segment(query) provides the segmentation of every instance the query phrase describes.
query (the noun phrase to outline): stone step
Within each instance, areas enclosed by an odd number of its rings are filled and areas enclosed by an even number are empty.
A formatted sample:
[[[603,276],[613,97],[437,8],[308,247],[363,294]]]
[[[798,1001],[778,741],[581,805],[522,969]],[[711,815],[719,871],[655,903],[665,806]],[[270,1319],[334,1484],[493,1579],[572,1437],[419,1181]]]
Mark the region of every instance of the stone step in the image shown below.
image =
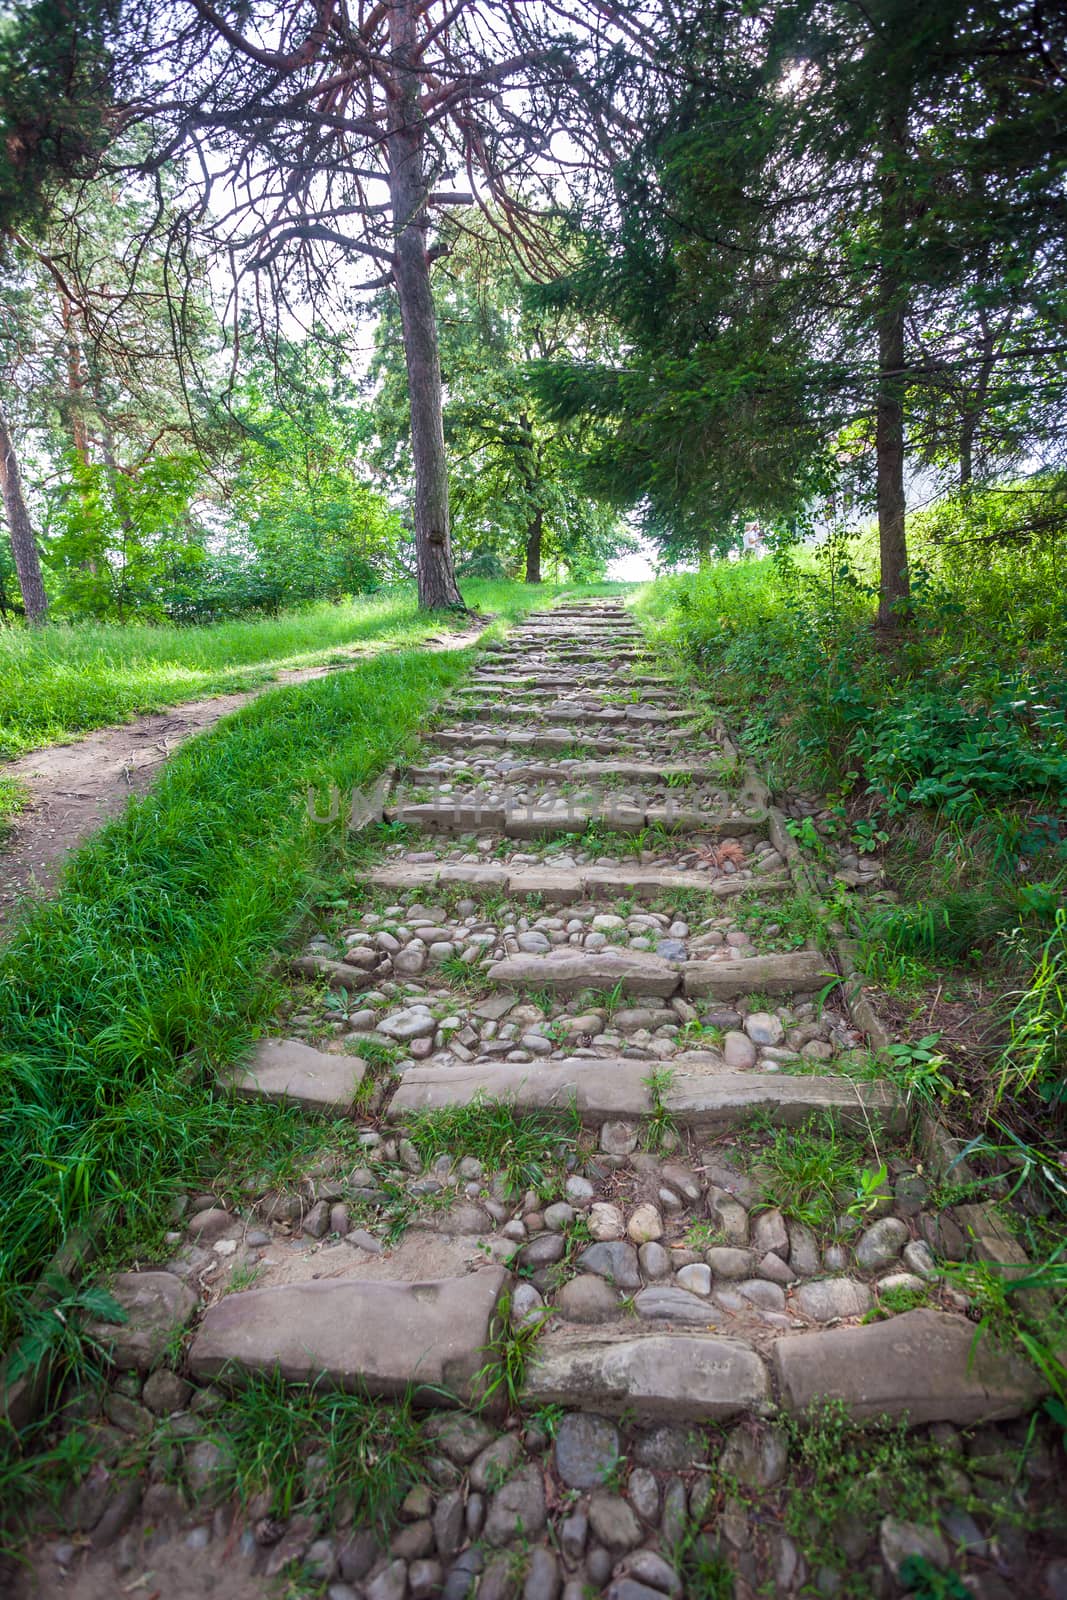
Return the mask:
[[[729,999],[741,994],[762,993],[781,995],[818,991],[839,978],[831,959],[815,951],[802,950],[751,957],[740,960],[709,961],[691,960],[683,964],[684,994],[691,998]]]
[[[608,685],[602,688],[584,687],[558,679],[553,682],[541,678],[525,684],[513,683],[506,679],[493,679],[478,677],[471,684],[457,686],[452,695],[484,700],[486,687],[502,686],[523,697],[524,709],[538,710],[532,702],[537,699],[551,699],[553,704],[561,699],[571,702],[587,702],[595,709],[614,709],[610,705],[602,706],[603,697],[619,693]],[[660,704],[678,699],[677,690],[646,688],[641,691],[640,702],[624,702],[622,709],[627,704]],[[570,688],[571,695],[560,695],[560,688]]]
[[[599,651],[580,646],[567,648],[557,644],[540,646],[540,653],[553,660],[569,662],[601,670],[605,667],[620,661],[645,663],[650,665],[654,663],[654,658],[648,650],[621,646],[606,646]],[[515,661],[528,668],[533,651],[526,650],[512,655],[495,658]]]
[[[918,1425],[937,1422],[974,1426],[1027,1413],[1047,1390],[1040,1376],[1014,1350],[978,1333],[974,1324],[961,1316],[921,1307],[872,1324],[795,1335],[773,1344],[772,1366],[783,1409],[799,1416],[826,1400],[843,1402],[855,1420],[870,1420],[886,1415]]]
[[[648,951],[609,947],[596,953],[562,946],[544,954],[509,954],[486,969],[488,980],[497,985],[570,994],[586,989],[609,991],[620,985],[622,993],[667,996],[680,992],[691,998],[729,999],[750,994],[807,994],[820,990],[838,979],[830,961],[817,952],[804,951],[748,957],[738,960],[674,962]]]
[[[625,1058],[582,1058],[524,1063],[481,1061],[444,1067],[414,1065],[402,1074],[385,1116],[396,1123],[419,1112],[466,1106],[478,1101],[505,1103],[524,1111],[578,1115],[585,1124],[598,1126],[609,1120],[648,1119],[658,1107],[667,1112],[679,1127],[703,1130],[737,1126],[758,1111],[777,1125],[800,1126],[815,1113],[827,1113],[843,1124],[866,1127],[868,1119],[877,1118],[889,1132],[906,1130],[907,1110],[891,1085],[882,1081],[855,1081],[842,1077],[731,1072],[709,1065],[685,1071],[673,1065]],[[651,1087],[653,1073],[663,1076],[656,1093]]]
[[[476,1374],[492,1363],[491,1328],[498,1301],[511,1279],[503,1267],[485,1267],[466,1276],[418,1283],[356,1279],[294,1283],[227,1295],[208,1309],[189,1351],[189,1370],[198,1381],[239,1383],[246,1374],[278,1374],[289,1383],[323,1382],[338,1389],[396,1398],[412,1392],[424,1404],[443,1405],[477,1399]]]
[[[598,807],[571,806],[564,810],[486,803],[443,795],[431,802],[411,802],[384,809],[383,817],[386,822],[400,821],[429,833],[460,835],[487,829],[509,837],[530,839],[567,834],[582,835],[591,825],[617,833],[634,834],[651,827],[697,833],[706,838],[725,838],[755,831],[766,834],[767,824],[765,813],[722,816],[679,806],[642,807],[610,802]]]
[[[734,764],[724,757],[720,759],[710,758],[702,763],[657,763],[621,759],[601,762],[573,761],[565,765],[542,763],[510,762],[500,776],[508,781],[586,781],[617,780],[623,782],[668,782],[672,779],[683,779],[713,781]],[[428,766],[413,766],[405,770],[404,776],[412,782],[431,783],[450,780],[452,770]],[[684,795],[685,785],[679,785],[679,792]]]
[[[644,643],[644,637],[640,630],[614,621],[595,623],[583,620],[579,624],[583,641],[610,642],[621,642],[635,645]],[[561,641],[570,644],[575,643],[576,624],[565,620],[561,624],[552,626],[545,625],[525,626],[517,630],[513,637],[517,645],[533,642],[537,643]]]
[[[724,1420],[747,1411],[764,1413],[772,1400],[768,1371],[758,1353],[745,1340],[688,1332],[658,1333],[623,1339],[584,1334],[560,1340],[548,1332],[539,1342],[527,1367],[523,1400],[530,1408],[553,1404],[601,1415],[632,1413],[641,1420],[697,1424]]]
[[[615,750],[628,748],[628,741],[604,733],[601,728],[588,729],[520,730],[496,733],[475,733],[461,729],[452,728],[430,731],[426,736],[426,742],[446,748],[459,747],[463,748],[510,747],[525,749],[563,750],[574,745],[590,748],[601,754],[609,754]]]
[[[599,692],[603,685],[600,675],[554,672],[550,670],[533,670],[528,673],[504,674],[494,671],[476,669],[470,680],[472,686],[511,688],[542,687],[595,691]],[[657,674],[632,674],[625,679],[625,688],[679,688],[670,678]]]
[[[290,1104],[306,1112],[334,1117],[353,1114],[367,1065],[360,1057],[321,1052],[297,1040],[267,1039],[259,1042],[251,1061],[223,1080],[222,1087],[239,1098]]]
[[[884,1417],[916,1427],[940,1422],[968,1428],[1027,1414],[1048,1389],[1037,1372],[1013,1352],[976,1333],[974,1325],[959,1315],[923,1308],[868,1325],[780,1336],[769,1344],[769,1368],[748,1341],[712,1333],[655,1332],[624,1338],[581,1330],[563,1334],[550,1327],[536,1346],[527,1368],[523,1399],[531,1407],[554,1404],[603,1416],[634,1412],[641,1420],[690,1423],[715,1422],[747,1411],[766,1415],[775,1390],[780,1410],[798,1417],[825,1403],[840,1403],[856,1422]]]
[[[1048,1390],[1047,1382],[1014,1351],[983,1337],[961,1316],[923,1307],[871,1325],[785,1334],[769,1341],[765,1358],[748,1340],[712,1332],[651,1330],[626,1336],[548,1325],[526,1364],[522,1401],[530,1409],[552,1404],[606,1416],[631,1415],[640,1422],[714,1423],[747,1413],[765,1415],[775,1402],[784,1413],[802,1417],[819,1404],[840,1403],[856,1422],[886,1417],[915,1427],[940,1422],[970,1428],[1027,1414]],[[423,1406],[475,1404],[494,1368],[492,1333],[501,1297],[514,1284],[510,1272],[497,1265],[457,1277],[418,1282],[354,1279],[286,1284],[226,1296],[208,1308],[189,1352],[189,1371],[195,1380],[237,1386],[252,1373],[390,1398],[410,1395]]]
[[[667,727],[692,721],[693,713],[690,709],[663,709],[658,707],[630,704],[594,708],[577,703],[555,701],[542,707],[532,707],[511,703],[488,703],[477,701],[468,704],[446,704],[443,709],[447,714],[457,714],[486,723],[500,723],[529,720],[532,716],[541,722],[554,723],[566,722],[579,726],[596,726],[622,724],[632,724]]]
[[[686,870],[638,865],[564,868],[447,862],[400,862],[371,869],[365,880],[373,887],[390,890],[413,889],[429,892],[441,885],[462,887],[474,897],[502,891],[512,897],[541,896],[546,903],[567,904],[583,901],[611,901],[622,897],[653,898],[660,894],[681,889],[726,899],[755,886],[750,882],[718,877],[698,869]],[[792,886],[788,878],[760,878],[758,888],[761,895],[784,893]]]
[[[676,963],[650,952],[609,947],[594,953],[565,946],[543,955],[519,954],[507,956],[489,966],[485,971],[488,981],[501,987],[550,991],[557,994],[573,994],[586,989],[609,992],[617,988],[626,995],[652,995],[666,997],[681,992],[683,963]]]

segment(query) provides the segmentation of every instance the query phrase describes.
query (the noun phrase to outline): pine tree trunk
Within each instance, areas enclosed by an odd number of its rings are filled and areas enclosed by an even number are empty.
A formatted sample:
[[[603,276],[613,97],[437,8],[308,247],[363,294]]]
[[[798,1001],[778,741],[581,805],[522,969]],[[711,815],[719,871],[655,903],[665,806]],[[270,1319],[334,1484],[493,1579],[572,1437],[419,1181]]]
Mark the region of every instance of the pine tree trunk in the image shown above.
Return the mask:
[[[422,609],[466,609],[455,578],[450,539],[447,462],[442,419],[442,386],[435,309],[433,303],[427,247],[426,185],[424,179],[424,132],[419,104],[419,80],[413,65],[417,40],[416,0],[396,0],[390,15],[393,75],[387,142],[390,194],[394,231],[394,275],[402,321],[409,392],[412,451],[415,475],[414,523],[419,604]]]
[[[959,454],[959,487],[961,491],[968,490],[973,478],[973,443],[977,426],[977,416],[972,412],[966,412],[961,423]]]
[[[540,584],[542,580],[541,573],[541,554],[543,530],[543,510],[539,507],[527,528],[525,581],[530,584]]]
[[[48,603],[44,588],[39,558],[29,516],[22,491],[20,470],[4,413],[0,409],[0,488],[9,529],[12,550],[27,622],[35,625],[43,623],[47,618]]]
[[[906,539],[904,471],[905,449],[902,375],[906,345],[903,302],[884,304],[878,322],[879,366],[879,387],[876,421],[877,495],[880,560],[879,626],[886,627],[898,626],[910,594],[910,585]]]
[[[879,627],[895,628],[905,620],[911,590],[906,539],[904,474],[905,460],[905,343],[907,298],[901,269],[906,246],[907,200],[901,177],[907,143],[909,110],[907,86],[898,79],[888,85],[879,181],[880,195],[881,270],[877,306],[878,375],[876,418],[876,481],[880,558]]]
[[[84,412],[84,394],[86,379],[80,344],[78,338],[72,305],[66,294],[60,293],[60,313],[66,349],[67,371],[67,403],[73,448],[82,466],[87,468],[90,463],[88,434]]]

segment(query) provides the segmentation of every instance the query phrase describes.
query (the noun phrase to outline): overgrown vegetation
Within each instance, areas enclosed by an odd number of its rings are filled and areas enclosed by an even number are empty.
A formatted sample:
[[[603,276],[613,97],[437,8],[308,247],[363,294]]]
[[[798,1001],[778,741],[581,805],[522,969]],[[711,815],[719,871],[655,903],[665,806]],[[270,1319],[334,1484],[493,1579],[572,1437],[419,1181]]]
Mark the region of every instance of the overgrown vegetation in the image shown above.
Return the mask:
[[[772,559],[717,564],[694,576],[665,579],[645,592],[640,605],[667,646],[714,679],[729,719],[779,790],[802,788],[832,797],[829,823],[797,825],[799,841],[821,866],[832,867],[834,849],[885,863],[894,898],[835,903],[834,914],[852,922],[867,975],[907,1002],[943,985],[966,992],[970,973],[997,989],[998,1043],[984,1052],[984,1084],[966,1083],[979,1115],[1010,1098],[1020,1115],[1058,1124],[1064,1069],[1064,936],[1061,912],[1067,876],[1067,693],[1067,613],[1055,597],[1065,548],[1062,518],[1035,514],[1020,531],[1019,495],[975,495],[913,519],[919,576],[908,626],[891,639],[871,637],[875,595],[871,540],[836,534],[814,549],[784,545]],[[1034,491],[1043,513],[1061,502],[1049,491]],[[1018,539],[1026,538],[1026,572],[1019,572]]]

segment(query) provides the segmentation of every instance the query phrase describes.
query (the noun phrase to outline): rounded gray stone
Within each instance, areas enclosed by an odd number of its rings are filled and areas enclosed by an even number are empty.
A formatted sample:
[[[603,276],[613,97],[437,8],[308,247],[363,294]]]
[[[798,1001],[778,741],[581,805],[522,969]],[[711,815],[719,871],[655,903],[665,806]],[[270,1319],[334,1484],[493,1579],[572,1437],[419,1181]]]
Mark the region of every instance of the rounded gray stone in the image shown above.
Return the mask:
[[[632,1445],[632,1457],[638,1465],[660,1472],[687,1471],[708,1461],[708,1437],[699,1430],[680,1425],[660,1424],[637,1436]]]
[[[657,1241],[647,1241],[640,1247],[638,1254],[641,1271],[647,1279],[654,1281],[666,1277],[670,1270],[670,1257],[666,1248]]]
[[[785,1310],[785,1297],[783,1289],[777,1284],[759,1278],[741,1281],[737,1285],[737,1292],[750,1303],[762,1310],[780,1312]]]
[[[855,1246],[856,1263],[865,1271],[877,1271],[890,1265],[897,1260],[909,1238],[909,1231],[905,1222],[898,1218],[889,1216],[880,1219],[864,1230]]]
[[[757,1046],[778,1046],[785,1037],[784,1027],[779,1017],[773,1013],[763,1012],[752,1012],[745,1018],[744,1029],[748,1036]]]
[[[750,1250],[726,1246],[708,1248],[703,1257],[717,1279],[734,1280],[752,1277],[757,1265],[755,1253]]]
[[[492,1443],[476,1457],[470,1467],[470,1484],[476,1491],[490,1491],[499,1487],[511,1474],[522,1458],[523,1453],[521,1443],[514,1433],[504,1435]]]
[[[661,1555],[655,1551],[643,1549],[626,1558],[621,1569],[621,1574],[654,1592],[674,1597],[682,1594],[682,1582],[675,1568]]]
[[[726,1066],[732,1070],[748,1070],[755,1066],[757,1058],[757,1049],[751,1038],[745,1033],[731,1029],[725,1036],[722,1047],[723,1056]]]
[[[637,1289],[641,1287],[641,1278],[638,1266],[638,1253],[632,1244],[620,1240],[599,1242],[584,1250],[578,1260],[578,1264],[584,1271],[596,1274],[609,1280],[618,1287],[624,1289]]]
[[[652,1321],[666,1321],[703,1326],[714,1324],[719,1320],[714,1310],[704,1299],[681,1288],[655,1285],[645,1288],[635,1297],[634,1306],[639,1318]]]
[[[590,1525],[595,1536],[607,1549],[623,1551],[632,1549],[641,1543],[643,1536],[641,1525],[633,1509],[622,1495],[599,1492],[591,1496],[588,1512]]]
[[[813,1280],[802,1283],[795,1291],[793,1304],[806,1316],[817,1322],[828,1322],[836,1319],[864,1315],[871,1307],[872,1297],[866,1285],[854,1279],[845,1277]]]
[[[630,1472],[626,1487],[629,1499],[637,1513],[646,1524],[655,1525],[658,1520],[660,1511],[660,1495],[658,1482],[653,1472],[646,1467],[637,1466]]]
[[[516,1537],[533,1537],[540,1533],[546,1522],[546,1507],[544,1481],[540,1467],[532,1465],[520,1469],[494,1496],[488,1513],[484,1530],[485,1543],[498,1548]]]
[[[620,1446],[618,1428],[609,1419],[584,1413],[572,1412],[565,1415],[558,1428],[555,1445],[556,1468],[563,1481],[571,1488],[589,1489],[601,1486],[616,1468],[619,1460]]]
[[[587,1179],[579,1175],[572,1175],[566,1180],[565,1191],[567,1198],[573,1205],[583,1207],[591,1204],[595,1196],[595,1189],[593,1184]]]
[[[781,1212],[776,1209],[762,1211],[754,1220],[752,1228],[752,1246],[759,1257],[772,1252],[784,1261],[788,1258],[789,1248],[789,1237],[787,1227]]]
[[[791,1220],[788,1224],[789,1248],[788,1261],[797,1277],[811,1277],[817,1275],[820,1269],[819,1251],[815,1236],[810,1228]]]
[[[704,1297],[710,1295],[712,1284],[712,1276],[710,1268],[702,1263],[691,1263],[679,1269],[676,1275],[676,1281],[681,1288]]]
[[[617,1291],[602,1277],[591,1274],[581,1274],[564,1284],[556,1296],[556,1309],[566,1321],[583,1324],[595,1324],[610,1320],[618,1315],[620,1303]]]
[[[543,1546],[537,1546],[531,1552],[528,1560],[525,1581],[522,1593],[524,1600],[557,1600],[560,1587],[560,1575],[557,1561],[552,1552]]]
[[[946,1570],[950,1562],[950,1553],[943,1537],[935,1527],[916,1524],[886,1516],[879,1527],[879,1544],[884,1563],[895,1578],[903,1562],[910,1556],[920,1557],[939,1569]]]
[[[520,1253],[520,1259],[523,1265],[534,1269],[555,1264],[561,1260],[565,1252],[565,1242],[558,1233],[545,1233],[536,1237],[523,1247]]]
[[[759,1277],[786,1287],[793,1283],[797,1276],[791,1267],[774,1252],[768,1252],[759,1262],[757,1273]]]
[[[545,1303],[542,1295],[532,1283],[520,1280],[511,1294],[510,1314],[513,1325],[521,1328],[540,1320],[545,1311]]]
[[[785,1475],[788,1459],[787,1435],[780,1429],[764,1426],[753,1429],[745,1425],[733,1429],[728,1438],[720,1459],[720,1469],[725,1476],[736,1479],[747,1488],[769,1489]]]

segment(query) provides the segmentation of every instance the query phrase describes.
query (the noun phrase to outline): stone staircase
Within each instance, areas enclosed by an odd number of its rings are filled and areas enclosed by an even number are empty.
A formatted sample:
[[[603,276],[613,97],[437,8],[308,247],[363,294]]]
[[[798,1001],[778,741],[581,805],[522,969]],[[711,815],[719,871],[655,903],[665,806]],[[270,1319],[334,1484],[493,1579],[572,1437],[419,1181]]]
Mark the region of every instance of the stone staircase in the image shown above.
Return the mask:
[[[250,1192],[245,1216],[206,1194],[184,1220],[167,1273],[211,1283],[206,1310],[181,1302],[184,1322],[195,1321],[187,1369],[196,1384],[233,1383],[252,1371],[390,1397],[412,1393],[427,1407],[472,1407],[515,1342],[524,1344],[524,1404],[652,1427],[798,1415],[831,1400],[856,1417],[968,1426],[1023,1414],[1042,1388],[1031,1369],[975,1333],[964,1298],[940,1280],[938,1257],[960,1252],[959,1229],[933,1208],[910,1142],[908,1109],[873,1068],[831,957],[814,946],[782,949],[774,911],[795,889],[787,861],[771,840],[766,799],[715,726],[671,688],[621,604],[602,600],[533,614],[456,691],[388,799],[381,856],[361,884],[373,906],[293,960],[296,999],[281,1037],[265,1040],[224,1091],[284,1103],[294,1117],[355,1118],[366,1159],[355,1169],[326,1161],[296,1193]],[[569,1141],[556,1188],[514,1194],[462,1144],[462,1133],[428,1165],[409,1136],[419,1120],[495,1107],[559,1128]],[[831,1227],[812,1226],[776,1200],[773,1156],[779,1131],[856,1141],[887,1176],[862,1206],[835,1192]],[[418,1201],[402,1239],[389,1235],[386,1199],[401,1181]],[[620,1600],[645,1600],[661,1591],[627,1576],[608,1591]],[[516,1489],[515,1522],[535,1537],[546,1513],[528,1516]],[[256,1287],[227,1293],[227,1271],[256,1271]],[[335,996],[331,1023],[316,1002]]]
[[[201,1380],[238,1368],[324,1375],[387,1395],[425,1375],[427,1397],[469,1399],[469,1378],[491,1358],[497,1305],[518,1295],[545,1323],[527,1374],[530,1397],[601,1411],[617,1397],[640,1417],[705,1416],[808,1405],[815,1394],[920,1420],[967,1421],[1017,1410],[1030,1391],[999,1368],[1001,1387],[968,1361],[974,1330],[945,1302],[865,1325],[858,1321],[894,1286],[922,1290],[935,1275],[936,1222],[889,1188],[847,1247],[786,1221],[740,1160],[747,1126],[803,1128],[813,1117],[874,1138],[907,1180],[907,1111],[889,1083],[853,1069],[863,1047],[842,1010],[820,1024],[819,998],[836,993],[834,963],[817,948],[762,952],[741,932],[715,927],[716,902],[779,896],[793,888],[786,863],[769,842],[767,809],[736,788],[737,760],[664,685],[623,607],[607,601],[535,614],[456,691],[429,737],[451,753],[420,758],[401,776],[383,816],[412,834],[367,875],[370,889],[407,900],[393,908],[404,938],[357,929],[341,959],[309,951],[310,970],[353,995],[376,994],[353,1037],[400,1050],[397,1073],[379,1088],[367,1059],[295,1040],[266,1040],[230,1089],[288,1103],[295,1114],[358,1115],[374,1092],[387,1139],[415,1117],[491,1103],[593,1129],[600,1139],[577,1203],[561,1190],[564,1224],[549,1223],[530,1199],[498,1237],[476,1181],[449,1222],[477,1265],[459,1281],[360,1277],[365,1251],[346,1246],[330,1282],[278,1283],[227,1296],[208,1308],[191,1346],[190,1369]],[[625,731],[613,759],[530,758],[547,727],[574,748],[603,725]],[[570,1277],[560,1281],[568,1225],[590,1242]],[[706,931],[658,908],[672,894],[703,910]],[[674,1177],[647,1147],[650,1126],[668,1128]],[[915,1353],[920,1344],[937,1379],[915,1393]],[[477,1005],[456,982],[464,962],[487,998]],[[525,994],[556,1014],[523,1024]],[[490,922],[479,907],[505,896],[510,909]],[[512,755],[515,721],[526,722],[525,748]],[[404,1243],[389,1257],[403,1274]],[[635,834],[641,850],[619,853]],[[511,683],[534,703],[518,705]],[[432,907],[445,894],[457,909]]]

